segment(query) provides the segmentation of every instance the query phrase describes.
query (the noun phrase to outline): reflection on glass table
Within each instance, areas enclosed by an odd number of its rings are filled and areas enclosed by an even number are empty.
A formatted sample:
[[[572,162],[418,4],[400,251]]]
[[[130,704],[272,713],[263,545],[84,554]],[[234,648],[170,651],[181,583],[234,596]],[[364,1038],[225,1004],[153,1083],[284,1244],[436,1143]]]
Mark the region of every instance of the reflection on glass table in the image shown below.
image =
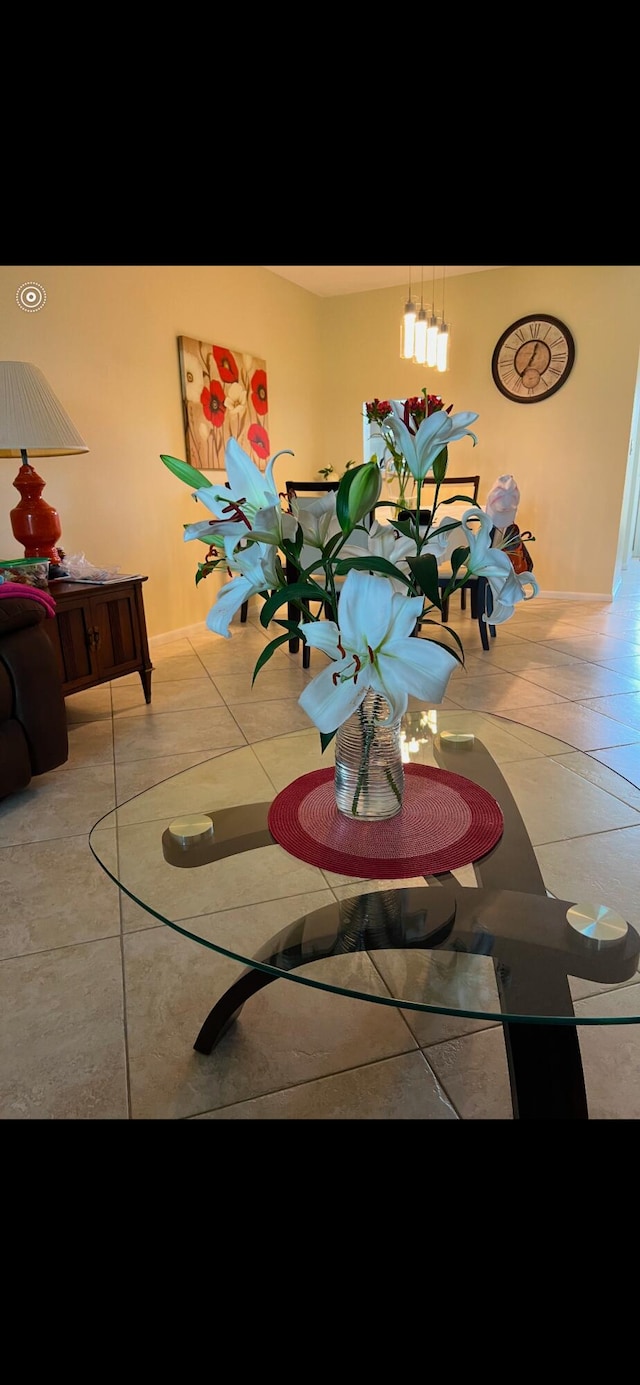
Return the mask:
[[[276,794],[302,775],[332,764],[332,746],[322,755],[316,729],[262,741],[219,755],[156,785],[100,819],[89,839],[95,857],[120,888],[148,913],[199,944],[242,962],[246,969],[213,1006],[194,1042],[199,1052],[209,1053],[252,995],[278,978],[383,1005],[500,1022],[503,1026],[515,1116],[522,1118],[586,1118],[587,1112],[578,1035],[580,1024],[640,1022],[640,1013],[621,1015],[612,998],[637,975],[640,937],[619,898],[584,897],[581,873],[567,862],[561,891],[545,882],[533,844],[601,830],[605,807],[611,827],[640,823],[640,796],[630,783],[593,759],[522,725],[493,715],[425,709],[408,713],[403,722],[403,759],[456,774],[486,790],[499,805],[504,819],[501,838],[486,855],[455,870],[412,879],[365,879],[324,870],[290,854],[275,841],[268,828],[268,813]],[[331,902],[300,914],[283,929],[281,907],[320,889],[331,892]],[[577,784],[593,820],[572,827]],[[368,984],[348,960],[363,951],[373,961]],[[267,922],[259,926],[247,906],[267,904]],[[640,873],[632,860],[623,894],[637,894],[631,877]],[[590,1014],[574,1014],[574,1001],[588,994]],[[345,960],[327,973],[328,958]]]

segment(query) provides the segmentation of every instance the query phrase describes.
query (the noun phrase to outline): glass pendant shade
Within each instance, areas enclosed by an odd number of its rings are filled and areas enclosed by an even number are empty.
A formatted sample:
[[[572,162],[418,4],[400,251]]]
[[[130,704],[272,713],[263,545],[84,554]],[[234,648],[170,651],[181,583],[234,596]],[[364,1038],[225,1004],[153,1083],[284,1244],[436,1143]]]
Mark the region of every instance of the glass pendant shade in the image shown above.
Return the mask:
[[[427,323],[426,346],[426,363],[428,367],[432,368],[436,366],[437,360],[437,351],[438,321],[436,315],[432,314]]]
[[[405,359],[412,359],[414,352],[414,340],[416,317],[416,306],[410,298],[406,301],[402,323],[401,336],[401,356]]]
[[[425,365],[427,358],[427,315],[424,307],[420,307],[415,324],[414,337],[414,350],[413,359],[416,364]]]
[[[446,371],[448,367],[448,355],[449,327],[444,321],[441,325],[437,334],[437,355],[436,362],[438,371],[442,373]]]

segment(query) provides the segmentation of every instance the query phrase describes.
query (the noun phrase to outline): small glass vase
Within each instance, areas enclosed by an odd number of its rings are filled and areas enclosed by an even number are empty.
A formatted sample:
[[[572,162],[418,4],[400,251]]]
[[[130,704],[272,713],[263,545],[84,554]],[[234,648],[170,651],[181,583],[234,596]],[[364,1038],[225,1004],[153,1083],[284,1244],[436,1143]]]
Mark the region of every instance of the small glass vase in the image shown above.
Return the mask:
[[[382,695],[369,690],[359,709],[338,728],[335,747],[335,797],[338,810],[352,820],[379,820],[393,817],[401,810],[404,790],[404,774],[400,735],[401,719],[397,718],[388,725],[381,724],[389,715],[389,705]]]

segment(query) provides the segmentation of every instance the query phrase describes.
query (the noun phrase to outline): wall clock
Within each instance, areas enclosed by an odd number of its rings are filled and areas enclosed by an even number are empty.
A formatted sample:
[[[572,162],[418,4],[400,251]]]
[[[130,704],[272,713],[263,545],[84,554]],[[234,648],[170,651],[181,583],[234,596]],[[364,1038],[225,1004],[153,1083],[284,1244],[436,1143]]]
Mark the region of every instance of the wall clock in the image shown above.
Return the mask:
[[[561,320],[547,314],[530,314],[515,321],[503,332],[495,346],[492,358],[492,374],[496,386],[507,399],[524,404],[538,402],[556,393],[566,381],[574,364],[575,346],[571,332]]]

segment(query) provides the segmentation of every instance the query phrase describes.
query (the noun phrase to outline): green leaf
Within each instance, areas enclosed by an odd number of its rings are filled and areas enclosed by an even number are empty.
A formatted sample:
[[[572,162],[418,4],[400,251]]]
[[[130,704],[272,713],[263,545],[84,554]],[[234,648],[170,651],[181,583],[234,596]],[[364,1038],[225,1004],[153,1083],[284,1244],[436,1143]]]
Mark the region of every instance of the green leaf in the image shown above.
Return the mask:
[[[326,594],[324,589],[314,584],[300,582],[288,584],[283,588],[272,593],[265,602],[260,613],[261,624],[266,628],[277,610],[283,605],[303,600],[326,601]]]
[[[168,469],[187,485],[195,489],[200,489],[204,487],[210,487],[212,483],[203,472],[197,470],[184,461],[180,460],[168,455],[161,454],[161,459]]]
[[[455,630],[447,625],[443,625],[441,620],[435,620],[429,617],[424,617],[421,622],[421,625],[430,625],[440,632],[445,630],[451,635],[458,646],[462,657],[460,661],[464,666],[464,649],[460,638]],[[450,653],[457,658],[457,653],[439,639],[435,639],[430,642],[439,644]]]
[[[403,520],[392,518],[389,522],[391,526],[404,536],[416,541],[415,524],[411,519]]]
[[[469,504],[469,506],[477,506],[478,502],[473,500],[473,498],[465,495],[457,495],[453,496],[447,496],[446,500],[440,500],[438,507],[439,510],[442,506],[445,510],[447,505],[457,502],[464,502]]]
[[[257,675],[261,669],[268,661],[276,651],[278,647],[290,639],[291,636],[288,632],[283,635],[276,638],[267,645],[260,655],[257,661],[253,672],[252,681],[252,687]]]
[[[412,585],[405,575],[396,566],[386,559],[369,554],[361,557],[355,557],[339,560],[336,564],[335,570],[337,575],[341,576],[353,569],[361,571],[378,572],[402,581],[408,588]]]
[[[435,555],[431,554],[424,554],[419,557],[408,557],[406,560],[418,587],[431,603],[441,609],[441,602],[438,578],[438,567]]]
[[[452,572],[455,577],[459,569],[467,560],[471,551],[468,546],[465,547],[460,547],[454,550],[451,557]]]
[[[337,734],[337,727],[335,730],[329,733],[320,733],[321,747],[323,754]]]
[[[448,448],[445,446],[435,459],[432,470],[434,478],[437,484],[441,483],[446,475],[448,456]]]

